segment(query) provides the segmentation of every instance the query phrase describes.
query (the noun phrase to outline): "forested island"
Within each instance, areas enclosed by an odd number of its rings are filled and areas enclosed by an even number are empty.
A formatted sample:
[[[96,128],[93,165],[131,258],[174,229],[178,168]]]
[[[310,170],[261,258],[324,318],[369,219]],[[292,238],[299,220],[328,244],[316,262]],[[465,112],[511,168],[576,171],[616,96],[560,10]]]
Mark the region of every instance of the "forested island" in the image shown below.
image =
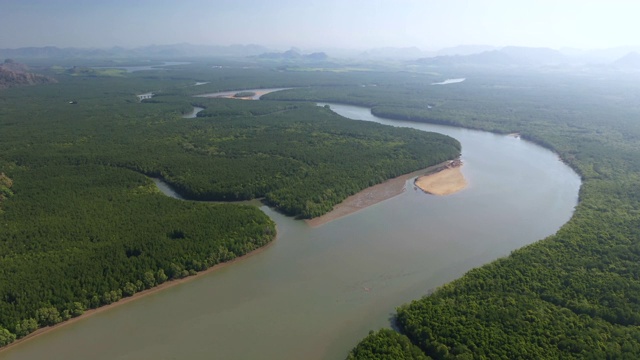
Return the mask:
[[[180,76],[162,71],[138,73],[71,73],[52,67],[42,70],[56,77],[57,83],[3,90],[0,94],[0,255],[0,345],[6,345],[43,327],[53,325],[169,281],[186,277],[264,246],[276,237],[275,225],[261,210],[251,205],[204,202],[260,199],[283,213],[304,219],[322,215],[349,195],[393,177],[458,157],[461,144],[449,136],[358,121],[348,121],[328,109],[311,103],[280,101],[256,102],[227,99],[192,98],[196,90],[186,84],[207,80],[197,91],[210,91],[257,87],[263,84],[279,86],[322,84],[333,79],[305,75],[274,77],[269,70],[248,71],[232,69],[221,75],[199,68],[182,70]],[[162,178],[187,199],[200,201],[182,201],[163,196],[149,177]],[[180,117],[196,105],[206,108],[194,120]],[[155,97],[139,102],[134,94],[153,91]]]

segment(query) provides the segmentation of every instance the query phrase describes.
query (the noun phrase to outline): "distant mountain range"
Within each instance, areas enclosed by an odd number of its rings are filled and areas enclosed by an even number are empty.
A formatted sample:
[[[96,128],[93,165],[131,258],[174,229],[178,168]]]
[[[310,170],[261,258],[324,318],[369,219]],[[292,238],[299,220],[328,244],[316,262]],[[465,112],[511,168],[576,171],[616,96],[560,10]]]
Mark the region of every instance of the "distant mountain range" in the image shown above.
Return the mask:
[[[74,59],[98,59],[141,58],[159,60],[166,60],[197,57],[227,57],[263,59],[293,62],[315,62],[328,60],[329,56],[355,59],[409,61],[411,63],[430,66],[524,66],[530,67],[571,65],[599,65],[612,66],[622,69],[640,69],[639,60],[640,47],[622,47],[587,51],[567,48],[559,50],[544,48],[510,46],[499,48],[486,45],[464,45],[446,48],[436,51],[423,51],[415,47],[384,47],[361,51],[333,49],[329,50],[315,49],[313,53],[304,53],[295,47],[281,53],[259,45],[238,45],[222,46],[194,45],[183,43],[170,45],[154,45],[130,49],[115,47],[107,49],[63,48],[53,47],[29,47],[14,49],[0,49],[0,58],[25,59],[51,58]]]
[[[298,48],[293,48],[289,50],[284,52],[269,52],[258,55],[257,57],[262,59],[285,60],[291,60],[298,61],[296,60],[317,61],[325,61],[329,58],[327,54],[323,52],[316,52],[309,54],[303,54]]]
[[[41,84],[55,82],[57,81],[50,77],[28,72],[28,67],[23,64],[17,63],[11,60],[5,60],[5,62],[0,65],[0,89],[4,89],[17,86]]]
[[[376,48],[365,51],[357,55],[357,57],[372,59],[396,59],[405,60],[414,59],[422,57],[431,55],[431,52],[425,52],[416,47],[404,47],[400,48],[396,47],[383,47],[381,48]]]
[[[616,67],[629,69],[634,68],[640,69],[640,56],[637,52],[632,52],[614,61],[604,57],[597,57],[590,53],[584,52],[579,54],[574,52],[568,54],[564,52],[548,48],[538,48],[509,46],[504,48],[463,55],[453,55],[429,57],[419,59],[415,62],[422,65],[441,66],[505,66],[518,67],[523,66],[528,67],[574,65],[612,65]]]
[[[98,59],[113,58],[136,57],[155,58],[164,60],[173,58],[196,57],[238,57],[255,56],[270,51],[266,47],[255,45],[206,46],[204,45],[194,45],[183,43],[184,44],[164,45],[154,45],[129,49],[118,47],[106,49],[66,48],[60,48],[51,46],[45,47],[28,47],[13,49],[0,49],[0,58],[12,58],[16,59],[25,58],[87,58]]]
[[[479,53],[496,49],[496,47],[485,45],[462,45],[458,46],[444,48],[437,51],[424,51],[416,47],[388,47],[376,48],[365,51],[358,54],[358,57],[373,59],[385,59],[408,60],[413,60],[425,57],[447,56],[462,55],[467,55]]]
[[[631,52],[617,60],[613,63],[613,65],[619,68],[628,69],[640,69],[640,54],[636,52]]]
[[[493,50],[467,55],[439,56],[419,59],[418,63],[426,65],[466,65],[489,66],[529,66],[556,65],[564,63],[566,58],[563,54],[556,50],[545,48],[539,48],[517,47],[510,46],[497,50]]]
[[[450,55],[448,56],[459,55],[469,55],[476,54],[488,51],[496,50],[498,48],[494,46],[484,45],[458,45],[460,46],[450,47],[444,48],[437,51],[436,56],[445,56]]]

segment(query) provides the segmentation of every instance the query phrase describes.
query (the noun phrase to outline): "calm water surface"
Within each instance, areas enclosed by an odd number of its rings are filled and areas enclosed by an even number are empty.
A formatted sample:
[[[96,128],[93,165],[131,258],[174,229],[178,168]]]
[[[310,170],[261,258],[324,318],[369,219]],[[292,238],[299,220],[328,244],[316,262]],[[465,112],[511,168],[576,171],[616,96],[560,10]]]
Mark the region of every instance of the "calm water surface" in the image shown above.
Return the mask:
[[[513,250],[552,234],[570,218],[577,201],[580,178],[551,152],[528,142],[510,137],[463,129],[378,119],[364,108],[331,104],[332,109],[348,117],[445,133],[461,141],[463,148],[463,172],[469,183],[468,189],[448,197],[434,197],[415,190],[410,182],[403,194],[315,229],[263,207],[278,224],[279,238],[264,251],[218,271],[72,324],[0,353],[0,359],[91,359],[95,360],[110,359],[341,359],[369,330],[388,326],[395,307],[425,294],[431,289],[460,276],[472,268],[509,254]]]

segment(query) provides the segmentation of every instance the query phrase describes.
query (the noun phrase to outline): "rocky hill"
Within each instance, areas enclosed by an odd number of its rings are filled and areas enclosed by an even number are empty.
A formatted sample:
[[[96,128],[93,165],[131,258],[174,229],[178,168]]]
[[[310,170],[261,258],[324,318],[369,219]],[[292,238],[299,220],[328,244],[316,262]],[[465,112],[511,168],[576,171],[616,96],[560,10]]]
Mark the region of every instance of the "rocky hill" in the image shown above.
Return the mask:
[[[56,80],[50,77],[29,72],[27,66],[23,64],[17,63],[7,58],[0,66],[0,89],[5,89],[10,87],[26,85],[32,85],[56,82]]]

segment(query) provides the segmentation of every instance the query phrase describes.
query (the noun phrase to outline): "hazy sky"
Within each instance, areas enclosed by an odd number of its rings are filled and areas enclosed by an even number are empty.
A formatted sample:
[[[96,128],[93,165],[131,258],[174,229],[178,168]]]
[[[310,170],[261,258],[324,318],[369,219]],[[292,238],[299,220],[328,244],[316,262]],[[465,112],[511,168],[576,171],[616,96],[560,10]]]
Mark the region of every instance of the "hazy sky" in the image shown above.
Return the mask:
[[[0,49],[30,46],[85,47],[137,46],[186,42],[207,45],[256,44],[283,49],[295,46],[305,49],[324,47],[363,49],[390,46],[403,47],[414,46],[427,50],[463,44],[509,45],[590,48],[601,48],[640,44],[640,1],[635,0],[325,0],[113,0],[0,0]]]

